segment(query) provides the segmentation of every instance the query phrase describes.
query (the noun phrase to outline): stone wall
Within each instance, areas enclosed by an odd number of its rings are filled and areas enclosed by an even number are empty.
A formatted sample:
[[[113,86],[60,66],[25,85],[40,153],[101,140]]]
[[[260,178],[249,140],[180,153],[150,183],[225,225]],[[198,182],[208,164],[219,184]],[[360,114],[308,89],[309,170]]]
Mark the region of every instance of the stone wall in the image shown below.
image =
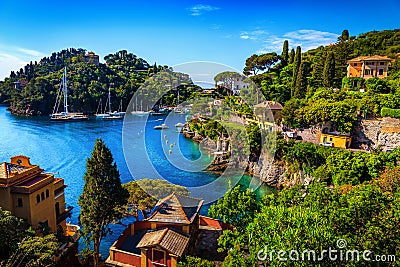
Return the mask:
[[[354,130],[353,141],[352,146],[357,148],[365,145],[373,149],[379,148],[384,151],[395,148],[400,146],[400,120],[392,118],[381,118],[383,119],[371,120],[362,120],[357,123]]]

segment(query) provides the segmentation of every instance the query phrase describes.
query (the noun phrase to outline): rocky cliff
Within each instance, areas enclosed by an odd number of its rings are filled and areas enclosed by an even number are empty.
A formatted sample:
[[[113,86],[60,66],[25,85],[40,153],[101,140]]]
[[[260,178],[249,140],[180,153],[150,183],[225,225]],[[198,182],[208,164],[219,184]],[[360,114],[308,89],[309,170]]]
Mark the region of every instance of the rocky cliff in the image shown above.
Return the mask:
[[[398,147],[400,147],[400,120],[392,118],[381,118],[383,119],[371,120],[361,120],[355,125],[353,137],[353,147],[361,147],[362,145],[366,145],[373,149],[379,148],[384,151]]]

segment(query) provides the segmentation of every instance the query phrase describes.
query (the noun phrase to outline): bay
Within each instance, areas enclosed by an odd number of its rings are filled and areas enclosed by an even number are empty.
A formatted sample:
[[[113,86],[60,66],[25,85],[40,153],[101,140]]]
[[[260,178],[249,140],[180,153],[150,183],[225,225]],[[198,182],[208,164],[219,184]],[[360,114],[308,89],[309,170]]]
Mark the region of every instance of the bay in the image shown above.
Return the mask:
[[[38,165],[45,170],[65,179],[65,184],[69,186],[65,190],[66,204],[74,207],[72,217],[67,220],[78,225],[79,207],[77,202],[83,188],[86,159],[90,157],[96,138],[102,138],[111,150],[120,173],[122,183],[142,178],[164,178],[173,183],[189,187],[200,186],[212,182],[217,179],[219,175],[204,171],[193,172],[183,170],[176,166],[174,161],[182,161],[181,156],[190,161],[197,162],[199,168],[204,167],[212,161],[212,157],[204,151],[200,150],[198,144],[178,133],[173,125],[177,122],[184,122],[184,115],[176,115],[167,118],[170,129],[164,131],[154,130],[153,127],[164,122],[165,117],[150,117],[146,120],[139,116],[130,118],[128,128],[123,127],[123,120],[97,120],[91,117],[90,121],[65,123],[51,122],[47,116],[37,117],[26,117],[14,116],[7,111],[5,106],[0,106],[0,162],[9,161],[11,156],[24,155],[30,157],[32,164]],[[124,225],[116,224],[110,226],[113,232],[102,241],[101,251],[102,257],[107,257],[109,248],[122,232],[126,224],[133,222],[133,218],[125,218],[121,221]],[[222,195],[229,189],[230,183],[226,181],[213,188],[214,193]],[[155,170],[149,170],[140,158],[140,151],[145,148],[149,160]],[[263,185],[255,191],[259,197],[271,192],[268,186]],[[123,146],[123,130],[130,130],[129,148]],[[240,184],[248,186],[252,177],[244,175],[240,180]],[[138,153],[129,153],[129,165],[125,159],[124,150],[132,152],[136,149]],[[206,215],[210,204],[202,206],[201,214]],[[131,174],[130,170],[134,169],[133,173],[135,177]]]

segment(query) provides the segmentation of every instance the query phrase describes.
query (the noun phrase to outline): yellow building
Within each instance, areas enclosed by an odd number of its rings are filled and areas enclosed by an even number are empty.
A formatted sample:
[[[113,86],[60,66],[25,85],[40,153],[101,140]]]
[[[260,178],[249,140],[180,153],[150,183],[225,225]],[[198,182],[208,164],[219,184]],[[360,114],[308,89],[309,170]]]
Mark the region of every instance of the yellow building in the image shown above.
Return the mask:
[[[350,147],[351,142],[352,138],[348,135],[335,134],[331,133],[321,133],[320,138],[320,144],[322,145],[336,147],[345,149]]]
[[[3,162],[0,166],[0,207],[11,212],[13,215],[27,220],[32,227],[37,230],[43,227],[47,227],[52,232],[56,232],[59,225],[65,231],[67,230],[66,219],[71,213],[71,209],[66,209],[64,193],[65,184],[63,178],[55,178],[53,174],[45,173],[39,166],[31,164],[29,157],[20,155],[11,157],[11,163]]]
[[[376,56],[360,56],[356,58],[352,59],[348,61],[347,73],[347,77],[360,77],[366,80],[373,77],[382,78],[387,77],[387,72],[389,67],[389,63],[393,60],[385,56],[374,55]]]

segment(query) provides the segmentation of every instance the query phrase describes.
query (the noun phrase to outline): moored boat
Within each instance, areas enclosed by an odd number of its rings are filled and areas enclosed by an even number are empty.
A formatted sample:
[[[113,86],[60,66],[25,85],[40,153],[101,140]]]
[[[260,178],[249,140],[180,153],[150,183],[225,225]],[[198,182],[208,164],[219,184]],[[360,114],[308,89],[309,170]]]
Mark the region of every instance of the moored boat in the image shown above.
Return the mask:
[[[65,66],[59,92],[58,93],[53,111],[53,112],[50,117],[50,120],[55,121],[59,121],[63,122],[68,121],[84,121],[89,119],[88,116],[82,113],[72,113],[68,111],[68,97],[67,76],[67,71]],[[63,102],[64,108],[63,112],[57,112],[61,103],[61,97],[63,97]]]

